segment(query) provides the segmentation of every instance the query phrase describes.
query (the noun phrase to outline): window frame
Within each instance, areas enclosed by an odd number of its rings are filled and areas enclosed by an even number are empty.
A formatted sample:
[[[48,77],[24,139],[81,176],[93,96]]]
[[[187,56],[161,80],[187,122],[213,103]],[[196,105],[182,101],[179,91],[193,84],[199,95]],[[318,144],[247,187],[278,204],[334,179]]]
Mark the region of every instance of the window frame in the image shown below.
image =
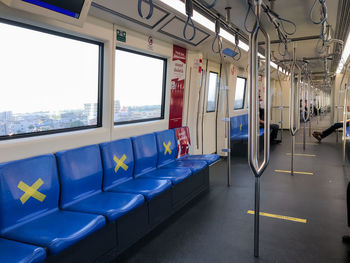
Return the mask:
[[[99,55],[98,68],[98,74],[97,107],[97,123],[94,125],[90,125],[77,127],[58,129],[51,129],[53,130],[34,132],[17,134],[0,136],[0,141],[40,136],[71,132],[85,130],[93,129],[102,127],[103,109],[103,86],[104,64],[104,43],[86,38],[53,30],[20,22],[6,19],[0,17],[0,23],[19,27],[31,30],[65,38],[69,39],[97,45],[99,50],[98,51]]]
[[[235,105],[236,97],[237,85],[237,81],[236,82],[235,96],[234,105],[234,110],[241,110],[245,109],[246,92],[247,90],[246,91],[247,85],[247,78],[243,77],[237,76],[237,80],[239,78],[242,79],[246,80],[245,81],[244,90],[243,99],[243,103],[242,107],[238,108],[237,109]]]
[[[141,119],[125,121],[115,121],[114,114],[114,105],[113,108],[113,118],[114,126],[118,126],[130,124],[140,123],[154,121],[160,120],[164,120],[165,118],[165,101],[167,77],[167,73],[168,59],[160,56],[154,55],[124,47],[116,46],[115,51],[119,50],[122,51],[144,56],[156,59],[159,59],[163,61],[163,77],[162,86],[161,107],[161,116],[159,117],[153,118]],[[114,95],[116,91],[116,86],[114,82]],[[114,104],[115,96],[113,99],[113,106]],[[116,68],[115,66],[114,69]]]
[[[215,113],[217,109],[218,99],[218,88],[220,85],[220,76],[218,72],[213,71],[209,71],[208,82],[207,98],[206,103],[206,113]],[[215,99],[214,106],[215,104],[214,110],[210,111],[208,111],[208,104],[209,92],[210,76],[211,72],[212,73],[217,75],[215,93]]]

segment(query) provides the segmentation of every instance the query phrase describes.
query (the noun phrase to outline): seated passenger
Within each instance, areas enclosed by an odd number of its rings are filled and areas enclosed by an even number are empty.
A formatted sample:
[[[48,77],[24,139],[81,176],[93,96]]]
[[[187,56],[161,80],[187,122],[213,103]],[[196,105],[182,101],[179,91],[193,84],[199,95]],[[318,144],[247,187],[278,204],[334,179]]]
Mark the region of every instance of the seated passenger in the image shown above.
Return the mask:
[[[281,142],[281,140],[277,140],[278,131],[279,129],[279,125],[275,124],[270,124],[271,133],[270,136],[270,143],[275,144],[277,144]],[[260,128],[263,128],[264,126],[264,108],[262,108],[262,105],[263,101],[260,95],[260,89],[259,92],[259,118]]]
[[[315,131],[312,133],[313,137],[317,139],[320,143],[322,139],[328,136],[336,130],[343,127],[343,122],[338,122],[336,123],[335,123],[331,126],[325,130],[321,132]],[[350,120],[347,120],[348,123],[350,121]],[[349,126],[348,124],[346,125]]]

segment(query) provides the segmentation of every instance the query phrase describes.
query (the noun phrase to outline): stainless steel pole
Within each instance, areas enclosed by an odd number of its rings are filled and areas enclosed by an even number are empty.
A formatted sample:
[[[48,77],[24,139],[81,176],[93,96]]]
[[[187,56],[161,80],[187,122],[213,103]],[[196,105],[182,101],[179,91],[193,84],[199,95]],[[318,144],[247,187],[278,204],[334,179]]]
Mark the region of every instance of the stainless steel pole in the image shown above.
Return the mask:
[[[250,167],[255,177],[255,205],[254,228],[254,256],[259,258],[259,226],[260,204],[260,178],[268,165],[270,157],[270,125],[271,115],[270,111],[271,107],[270,94],[270,38],[268,34],[260,24],[259,29],[252,32],[250,35],[249,47],[250,45],[249,54],[249,121],[248,152],[248,158]],[[258,149],[259,139],[258,108],[259,110],[258,99],[258,42],[257,40],[258,30],[262,32],[265,38],[265,83],[264,100],[265,104],[264,125],[264,144],[263,161],[259,166],[259,154]],[[260,20],[260,15],[262,0],[255,0],[254,2],[256,15]]]

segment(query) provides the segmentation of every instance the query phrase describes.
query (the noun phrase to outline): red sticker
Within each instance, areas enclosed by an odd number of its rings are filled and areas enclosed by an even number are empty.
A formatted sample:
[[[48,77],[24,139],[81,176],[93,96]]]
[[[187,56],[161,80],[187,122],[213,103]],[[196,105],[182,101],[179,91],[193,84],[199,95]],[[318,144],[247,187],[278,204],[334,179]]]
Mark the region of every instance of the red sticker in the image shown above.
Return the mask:
[[[169,129],[180,127],[182,126],[183,103],[184,91],[185,78],[186,68],[186,49],[182,48],[178,46],[174,45],[173,48],[172,71],[171,74],[172,75],[171,82],[170,101],[169,124]]]
[[[176,134],[178,149],[178,153],[177,158],[179,158],[188,154],[190,149],[191,143],[189,129],[188,127],[182,127],[176,129]]]

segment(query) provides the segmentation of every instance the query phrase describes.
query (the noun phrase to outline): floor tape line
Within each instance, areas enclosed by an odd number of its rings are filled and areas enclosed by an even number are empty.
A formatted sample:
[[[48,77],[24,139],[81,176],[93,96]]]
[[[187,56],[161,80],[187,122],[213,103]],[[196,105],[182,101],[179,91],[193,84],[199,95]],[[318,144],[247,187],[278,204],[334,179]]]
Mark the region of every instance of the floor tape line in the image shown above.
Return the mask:
[[[268,213],[260,212],[260,216],[263,216],[273,218],[284,220],[296,222],[302,223],[306,224],[307,223],[307,219],[303,219],[292,217],[279,215],[273,214]],[[248,210],[247,213],[253,215],[255,214],[255,212],[251,210]]]
[[[311,175],[315,175],[313,173],[307,172],[300,172],[294,171],[294,174],[300,174]],[[275,170],[275,172],[282,173],[291,173],[291,171],[283,170]]]
[[[319,145],[319,143],[309,142],[311,143],[304,143],[307,145]],[[301,142],[296,142],[297,145],[303,145],[303,143]]]
[[[312,157],[316,157],[316,155],[312,154],[294,154],[294,156],[299,156]],[[285,154],[290,156],[291,154],[292,153],[287,153]]]

